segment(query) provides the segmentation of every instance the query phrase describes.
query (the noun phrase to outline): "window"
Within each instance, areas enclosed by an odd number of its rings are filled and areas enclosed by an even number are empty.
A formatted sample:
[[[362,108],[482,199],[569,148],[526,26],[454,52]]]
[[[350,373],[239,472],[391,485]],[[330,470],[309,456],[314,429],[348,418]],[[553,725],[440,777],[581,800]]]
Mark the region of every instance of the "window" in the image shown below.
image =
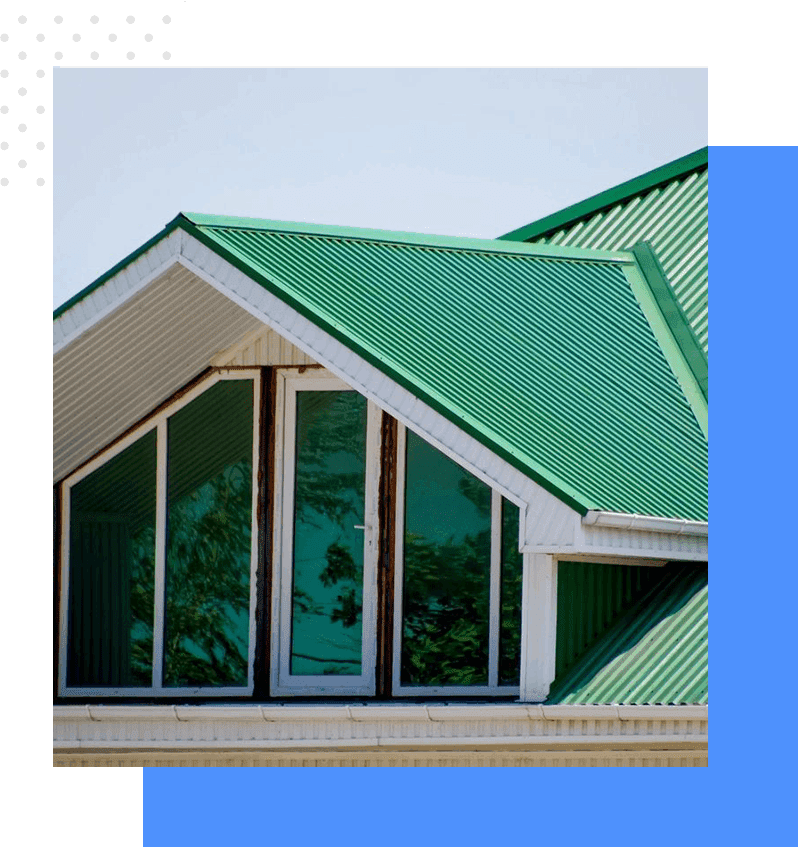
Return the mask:
[[[375,690],[376,623],[377,498],[379,413],[372,403],[332,376],[311,371],[302,374],[279,372],[277,387],[278,422],[275,491],[274,575],[279,575],[273,587],[272,694],[372,695]]]
[[[274,560],[279,577],[273,587],[272,694],[312,694],[371,695],[375,693],[378,563],[377,491],[380,475],[379,410],[341,381],[321,372],[281,372],[278,377],[277,401],[278,415]],[[413,433],[398,427],[397,512],[394,533],[395,565],[392,603],[383,606],[393,609],[393,695],[517,695],[519,684],[522,568],[518,545],[519,509]]]
[[[518,508],[412,432],[402,427],[399,432],[399,491],[397,523],[394,655],[394,693],[398,695],[479,695],[519,693],[522,558],[518,550]]]
[[[398,697],[515,695],[519,690],[522,556],[518,553],[519,509],[417,435],[396,424],[366,398],[321,368],[275,370],[274,421],[260,423],[261,372],[243,369],[211,375],[65,480],[62,489],[62,574],[60,612],[59,693],[64,696],[251,696],[255,691],[255,656],[264,658],[257,671],[269,696],[374,696],[378,691]],[[258,481],[269,471],[268,514],[258,512]],[[380,486],[396,505],[395,514],[380,508]],[[396,432],[395,466],[389,437],[383,449],[381,433]],[[261,462],[259,446],[266,433],[271,442]],[[258,561],[269,563],[259,584]],[[256,609],[268,610],[256,623]]]
[[[259,385],[254,372],[236,372],[213,376],[66,480],[63,488],[60,692],[66,695],[251,695],[253,678],[256,546],[255,505],[257,482]]]

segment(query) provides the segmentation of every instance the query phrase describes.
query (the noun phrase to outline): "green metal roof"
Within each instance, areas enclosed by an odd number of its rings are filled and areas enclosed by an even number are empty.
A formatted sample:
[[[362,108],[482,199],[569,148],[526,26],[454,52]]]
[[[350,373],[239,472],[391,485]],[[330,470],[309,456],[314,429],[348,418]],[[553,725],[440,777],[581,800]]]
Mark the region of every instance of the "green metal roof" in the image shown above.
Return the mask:
[[[706,704],[708,700],[708,573],[706,565],[674,563],[663,569],[662,578],[625,614],[596,641],[569,670],[555,680],[547,703],[582,704],[608,703],[619,704]]]
[[[660,261],[689,327],[706,354],[708,342],[708,149],[704,148],[664,166],[502,236],[502,240],[521,241],[614,250],[628,248],[641,241],[650,241]]]
[[[288,303],[482,442],[581,511],[596,509],[702,519],[706,517],[706,441],[638,303],[627,275],[637,269],[629,254],[583,252],[470,239],[441,238],[187,215],[196,235]]]
[[[457,425],[581,513],[593,509],[706,520],[707,440],[696,420],[706,416],[706,405],[673,376],[684,363],[681,353],[659,332],[643,276],[633,254],[443,237],[189,214],[178,216],[161,234],[161,238],[178,225]],[[72,300],[81,298],[100,284],[105,276]],[[678,377],[685,386],[693,377]]]
[[[662,579],[662,572],[660,568],[598,563],[559,561],[557,568],[557,623],[556,646],[556,678],[565,675],[602,636],[656,583]]]

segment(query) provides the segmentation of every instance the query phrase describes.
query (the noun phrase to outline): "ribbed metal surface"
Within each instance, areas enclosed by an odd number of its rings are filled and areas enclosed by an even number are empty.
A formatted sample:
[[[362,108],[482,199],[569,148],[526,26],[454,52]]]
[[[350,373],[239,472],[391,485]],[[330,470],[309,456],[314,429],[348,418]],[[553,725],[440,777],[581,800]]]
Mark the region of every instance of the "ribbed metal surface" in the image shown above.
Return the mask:
[[[619,264],[535,256],[527,252],[483,252],[472,245],[459,249],[259,228],[235,228],[227,219],[224,226],[199,225],[198,232],[281,297],[482,441],[587,508],[699,519],[706,518],[706,443],[687,402],[662,353]]]
[[[677,298],[697,338],[706,352],[708,348],[708,168],[675,178],[670,182],[603,210],[586,219],[534,241],[538,243],[574,246],[597,249],[625,249],[643,240],[649,241],[654,248]]]
[[[559,562],[557,572],[557,622],[556,673],[558,678],[568,671],[585,651],[643,594],[663,576],[658,568],[576,562]]]
[[[660,581],[605,633],[563,677],[555,681],[548,702],[555,704],[707,704],[708,697],[708,583],[706,566],[674,565],[668,566]]]

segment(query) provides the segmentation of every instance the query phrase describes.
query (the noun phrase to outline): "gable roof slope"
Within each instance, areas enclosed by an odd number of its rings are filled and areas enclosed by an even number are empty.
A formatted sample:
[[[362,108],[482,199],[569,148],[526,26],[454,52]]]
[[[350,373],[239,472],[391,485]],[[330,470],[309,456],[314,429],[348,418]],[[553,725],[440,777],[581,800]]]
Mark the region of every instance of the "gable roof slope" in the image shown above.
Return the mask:
[[[177,217],[163,234],[178,226],[534,480],[583,514],[589,509],[706,520],[707,442],[692,408],[635,293],[634,280],[641,276],[633,254],[457,238],[437,237],[192,214]]]

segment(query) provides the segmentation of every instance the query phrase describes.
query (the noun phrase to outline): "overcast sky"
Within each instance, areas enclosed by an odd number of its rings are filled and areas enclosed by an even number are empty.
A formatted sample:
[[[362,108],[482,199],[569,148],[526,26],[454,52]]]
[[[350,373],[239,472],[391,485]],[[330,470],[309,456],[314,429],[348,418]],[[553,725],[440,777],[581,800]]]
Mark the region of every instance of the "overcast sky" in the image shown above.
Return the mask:
[[[640,70],[426,70],[54,69],[54,306],[63,302],[157,232],[181,210],[452,235],[492,238],[707,145],[707,71],[702,69]]]

